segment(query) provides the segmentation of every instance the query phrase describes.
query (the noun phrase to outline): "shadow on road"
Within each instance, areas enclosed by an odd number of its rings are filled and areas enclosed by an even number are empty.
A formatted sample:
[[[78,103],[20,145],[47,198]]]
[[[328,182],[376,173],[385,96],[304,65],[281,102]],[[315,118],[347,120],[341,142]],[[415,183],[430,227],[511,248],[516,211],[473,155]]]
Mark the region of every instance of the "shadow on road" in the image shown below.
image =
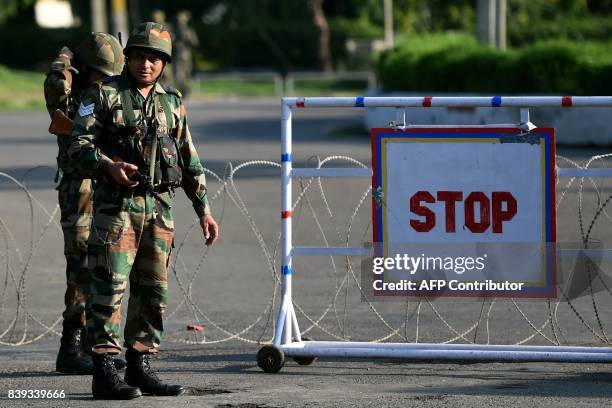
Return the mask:
[[[612,372],[595,372],[575,374],[559,375],[542,373],[543,377],[535,378],[531,375],[517,378],[511,374],[502,376],[488,370],[487,373],[474,375],[469,373],[437,373],[421,374],[421,376],[432,376],[439,380],[444,377],[456,380],[461,379],[471,382],[478,379],[478,383],[465,386],[449,386],[431,387],[428,392],[432,394],[446,395],[485,396],[516,395],[563,398],[568,397],[612,397]],[[422,387],[404,388],[404,392],[417,393],[422,393]],[[491,382],[490,386],[485,382]]]

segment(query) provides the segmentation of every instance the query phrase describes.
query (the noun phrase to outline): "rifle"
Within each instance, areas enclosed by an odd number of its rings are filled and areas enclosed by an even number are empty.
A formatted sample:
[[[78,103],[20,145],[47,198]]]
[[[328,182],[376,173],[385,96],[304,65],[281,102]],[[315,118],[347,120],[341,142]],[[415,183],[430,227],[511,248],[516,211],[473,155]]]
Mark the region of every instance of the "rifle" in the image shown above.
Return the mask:
[[[61,110],[57,109],[52,116],[52,121],[49,127],[49,132],[58,136],[69,136],[71,133],[74,125],[72,120],[65,115]],[[155,189],[148,175],[147,175],[137,170],[135,172],[131,172],[127,176],[146,188],[146,191],[162,204],[165,208],[170,209],[171,207]],[[114,162],[124,162],[121,158],[115,155],[111,157]]]
[[[126,175],[132,180],[137,181],[141,185],[145,187],[147,192],[149,193],[157,200],[167,209],[171,209],[171,206],[164,199],[155,189],[151,181],[149,176],[145,174],[138,170],[134,171],[130,171],[129,174],[126,170]],[[115,162],[124,162],[120,157],[116,156],[112,156],[111,159]]]
[[[69,136],[71,133],[74,126],[73,121],[64,114],[65,113],[58,108],[52,115],[52,120],[48,130],[49,132],[58,136]]]
[[[171,207],[164,199],[155,189],[151,181],[149,176],[145,174],[138,170],[137,170],[132,173],[128,177],[133,180],[138,182],[140,185],[144,185],[148,193],[149,193],[157,200],[162,204],[162,206],[169,210]]]

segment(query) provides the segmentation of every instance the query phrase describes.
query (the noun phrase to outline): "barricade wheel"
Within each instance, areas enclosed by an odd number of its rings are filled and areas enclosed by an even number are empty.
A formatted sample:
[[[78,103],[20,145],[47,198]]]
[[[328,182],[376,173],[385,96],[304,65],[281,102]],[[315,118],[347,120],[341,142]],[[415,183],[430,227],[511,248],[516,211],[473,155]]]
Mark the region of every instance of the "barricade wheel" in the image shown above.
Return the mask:
[[[297,356],[293,357],[294,360],[297,364],[307,366],[305,365],[310,365],[315,361],[317,357],[300,357]],[[301,337],[302,341],[313,341],[313,339],[309,337],[303,336]]]
[[[280,371],[284,364],[284,360],[285,360],[283,351],[279,348],[273,345],[266,345],[261,348],[257,354],[257,361],[258,365],[264,372],[269,373],[276,373]]]

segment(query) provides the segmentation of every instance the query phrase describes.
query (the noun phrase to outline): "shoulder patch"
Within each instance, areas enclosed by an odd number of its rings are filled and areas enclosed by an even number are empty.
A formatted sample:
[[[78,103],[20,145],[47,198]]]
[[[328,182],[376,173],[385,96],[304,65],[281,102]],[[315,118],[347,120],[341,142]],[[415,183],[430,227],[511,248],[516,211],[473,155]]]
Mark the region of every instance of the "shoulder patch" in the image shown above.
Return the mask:
[[[182,93],[178,90],[172,87],[165,84],[161,84],[163,89],[168,93],[178,96],[180,98],[182,98]]]
[[[95,105],[94,103],[91,103],[87,105],[84,105],[82,101],[79,107],[78,112],[79,116],[83,117],[91,115],[93,113]]]

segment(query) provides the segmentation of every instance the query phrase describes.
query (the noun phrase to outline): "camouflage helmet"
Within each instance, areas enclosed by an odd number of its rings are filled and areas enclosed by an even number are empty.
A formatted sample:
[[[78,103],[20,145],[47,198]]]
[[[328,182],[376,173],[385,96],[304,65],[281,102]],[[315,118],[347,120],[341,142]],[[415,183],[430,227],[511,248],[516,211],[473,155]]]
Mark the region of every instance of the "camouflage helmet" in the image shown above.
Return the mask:
[[[118,40],[110,34],[98,32],[92,32],[86,37],[80,45],[76,48],[75,53],[79,60],[84,64],[108,76],[119,75],[123,69],[124,61],[124,57],[122,52],[122,48]]]
[[[172,48],[171,37],[169,31],[161,24],[153,22],[140,23],[134,30],[133,30],[124,50],[124,54],[128,55],[130,49],[135,48],[144,48],[156,51],[164,55],[167,62],[171,62]]]

